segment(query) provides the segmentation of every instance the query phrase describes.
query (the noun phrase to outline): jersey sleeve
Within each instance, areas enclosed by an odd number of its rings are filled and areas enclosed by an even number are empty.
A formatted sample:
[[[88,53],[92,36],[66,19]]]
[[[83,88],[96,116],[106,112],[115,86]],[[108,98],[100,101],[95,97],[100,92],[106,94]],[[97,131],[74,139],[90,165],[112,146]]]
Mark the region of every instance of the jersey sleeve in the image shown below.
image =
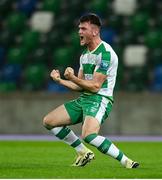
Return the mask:
[[[102,53],[101,57],[101,61],[100,62],[97,66],[96,68],[96,72],[103,73],[101,74],[107,75],[107,72],[110,65],[110,60],[111,56],[109,51],[105,51],[107,52]]]

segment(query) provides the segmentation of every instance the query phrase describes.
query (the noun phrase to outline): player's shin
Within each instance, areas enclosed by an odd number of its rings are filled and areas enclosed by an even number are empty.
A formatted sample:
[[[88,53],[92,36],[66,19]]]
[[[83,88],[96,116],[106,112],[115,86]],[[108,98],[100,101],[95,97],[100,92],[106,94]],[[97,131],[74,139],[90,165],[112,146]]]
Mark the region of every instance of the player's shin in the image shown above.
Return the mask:
[[[100,136],[94,133],[95,134],[91,134],[84,138],[84,141],[94,146],[101,152],[105,154],[109,155],[114,158],[118,160],[124,167],[126,163],[127,158],[128,159],[116,146],[109,140],[102,136]]]
[[[84,153],[82,152],[86,151],[86,147],[85,146],[81,141],[74,133],[74,132],[67,127],[56,127],[50,130],[51,132],[52,133],[58,138],[68,144],[72,147],[79,153]]]

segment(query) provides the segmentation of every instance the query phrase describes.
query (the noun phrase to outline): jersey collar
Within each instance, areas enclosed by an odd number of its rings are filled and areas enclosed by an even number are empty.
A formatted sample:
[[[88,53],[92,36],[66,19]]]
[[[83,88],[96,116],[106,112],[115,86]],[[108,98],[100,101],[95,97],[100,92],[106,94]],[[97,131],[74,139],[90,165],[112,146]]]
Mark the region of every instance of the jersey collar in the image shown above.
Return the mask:
[[[94,50],[90,51],[87,49],[87,52],[90,53],[94,53],[99,47],[103,42],[102,40],[100,43]]]

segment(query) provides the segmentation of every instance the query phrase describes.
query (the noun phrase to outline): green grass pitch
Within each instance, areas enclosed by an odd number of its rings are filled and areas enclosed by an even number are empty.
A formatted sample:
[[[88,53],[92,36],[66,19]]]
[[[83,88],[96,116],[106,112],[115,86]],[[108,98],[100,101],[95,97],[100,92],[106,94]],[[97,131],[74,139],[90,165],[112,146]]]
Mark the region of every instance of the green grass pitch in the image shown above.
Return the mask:
[[[96,156],[95,160],[91,162],[91,163],[84,167],[72,167],[70,166],[75,156],[75,151],[70,147],[62,142],[40,141],[0,141],[0,178],[39,178],[37,179],[46,178],[76,178],[87,178],[85,179],[91,178],[95,179],[96,178],[100,179],[103,178],[143,178],[162,178],[162,142],[117,142],[115,143],[123,152],[136,161],[140,162],[140,167],[136,169],[127,169],[123,168],[117,160],[115,160],[108,156],[102,154],[93,147],[88,146],[95,152]]]

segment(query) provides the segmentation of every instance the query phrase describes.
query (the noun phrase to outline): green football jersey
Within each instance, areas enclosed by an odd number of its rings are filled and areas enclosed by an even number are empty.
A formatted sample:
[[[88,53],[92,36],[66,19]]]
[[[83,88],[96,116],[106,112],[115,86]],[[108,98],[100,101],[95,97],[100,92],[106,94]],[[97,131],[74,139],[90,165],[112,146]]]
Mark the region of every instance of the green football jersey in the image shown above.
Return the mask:
[[[90,80],[94,78],[93,77],[94,72],[98,72],[108,76],[107,77],[103,84],[101,88],[97,93],[98,94],[108,97],[112,99],[113,97],[113,92],[116,80],[117,71],[118,63],[118,58],[116,54],[110,45],[103,41],[92,51],[86,50],[82,53],[82,54],[80,58],[80,68],[83,72],[85,81],[86,80]]]

